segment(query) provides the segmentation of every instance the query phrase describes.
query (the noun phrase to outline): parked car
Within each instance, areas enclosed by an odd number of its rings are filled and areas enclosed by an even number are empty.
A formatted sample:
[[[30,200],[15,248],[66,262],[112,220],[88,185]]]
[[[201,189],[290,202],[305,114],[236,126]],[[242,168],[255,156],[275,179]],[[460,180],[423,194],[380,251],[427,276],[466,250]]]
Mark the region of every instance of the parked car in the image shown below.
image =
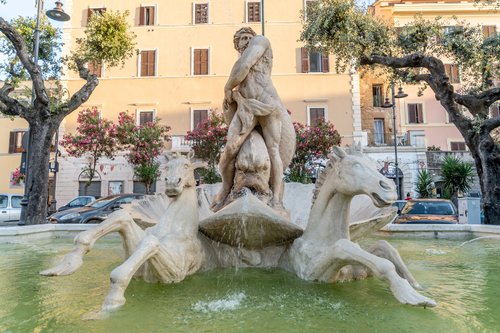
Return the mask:
[[[21,209],[21,201],[23,196],[16,194],[0,194],[0,222],[15,222],[19,221]]]
[[[49,223],[99,223],[106,219],[109,214],[116,210],[121,208],[121,205],[129,203],[136,199],[141,199],[145,196],[142,194],[118,194],[99,199],[85,206],[81,207],[68,209],[63,211],[54,213],[47,219]]]
[[[96,197],[92,196],[78,196],[73,199],[66,204],[67,205],[61,206],[58,210],[58,211],[62,211],[73,208],[82,207],[96,200]]]
[[[457,210],[453,203],[449,200],[443,199],[412,199],[414,200],[409,200],[403,208],[399,217],[393,222],[396,224],[454,224],[458,223],[458,217]]]

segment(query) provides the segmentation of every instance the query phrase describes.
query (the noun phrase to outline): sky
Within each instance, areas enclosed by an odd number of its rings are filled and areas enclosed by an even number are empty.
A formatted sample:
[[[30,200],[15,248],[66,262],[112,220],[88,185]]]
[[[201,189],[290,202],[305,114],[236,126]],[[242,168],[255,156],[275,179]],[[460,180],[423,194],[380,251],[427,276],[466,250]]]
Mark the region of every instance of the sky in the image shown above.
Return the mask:
[[[6,0],[6,4],[0,4],[0,16],[6,20],[10,20],[18,16],[30,16],[34,17],[36,14],[36,6],[37,0]],[[55,1],[47,0],[43,6],[44,12],[55,7]],[[62,27],[62,23],[57,22],[53,21],[54,26]],[[40,0],[42,4],[45,1]]]
[[[35,17],[37,12],[36,7],[37,0],[6,0],[6,4],[0,4],[0,17],[1,17],[8,21],[19,16],[30,17]],[[55,6],[55,1],[48,0],[46,1],[40,0],[43,10],[43,14],[49,9],[53,9]],[[52,24],[57,27],[62,28],[63,22],[59,22],[52,20],[51,21]],[[0,56],[0,63],[5,59],[1,53]],[[0,73],[0,80],[4,77],[3,73]]]

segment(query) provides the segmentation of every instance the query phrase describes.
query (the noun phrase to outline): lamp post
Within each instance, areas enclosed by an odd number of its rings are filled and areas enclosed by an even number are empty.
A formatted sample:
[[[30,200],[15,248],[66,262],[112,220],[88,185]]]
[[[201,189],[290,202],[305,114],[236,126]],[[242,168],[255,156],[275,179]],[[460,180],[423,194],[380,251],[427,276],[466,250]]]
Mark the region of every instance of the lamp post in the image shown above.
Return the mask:
[[[23,198],[21,201],[21,208],[20,219],[18,225],[26,225],[26,208],[29,202],[28,191],[30,173],[29,172],[30,151],[32,139],[31,131],[28,128],[28,139],[25,141],[26,145],[24,148],[26,152],[26,160],[24,164],[25,170],[25,185]],[[36,18],[34,49],[33,51],[34,55],[34,65],[38,67],[39,53],[40,19],[40,15],[43,8],[43,0],[37,0],[36,4],[37,10]],[[63,11],[61,2],[56,0],[56,6],[54,9],[46,11],[46,15],[50,18],[56,21],[68,21],[71,17]],[[34,88],[32,91],[32,103],[34,103],[36,97]]]
[[[264,15],[264,0],[261,0],[261,24],[262,36],[266,35],[265,34],[265,30]]]
[[[391,103],[388,97],[385,98],[385,101],[381,108],[392,108],[392,116],[393,132],[395,163],[395,180],[397,192],[397,197],[399,201],[402,198],[400,189],[398,167],[397,141],[396,118],[395,103],[395,99],[403,98],[408,96],[403,90],[401,86],[399,87],[397,96],[395,93],[395,86],[392,82],[390,86],[391,90]]]

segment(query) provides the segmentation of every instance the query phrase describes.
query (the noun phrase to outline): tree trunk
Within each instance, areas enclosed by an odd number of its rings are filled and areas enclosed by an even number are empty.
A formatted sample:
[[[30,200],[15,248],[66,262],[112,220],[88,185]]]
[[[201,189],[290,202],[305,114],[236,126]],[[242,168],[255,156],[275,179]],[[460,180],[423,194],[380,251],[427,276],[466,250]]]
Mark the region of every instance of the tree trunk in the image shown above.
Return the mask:
[[[484,134],[463,135],[474,158],[477,172],[479,177],[482,194],[482,198],[484,209],[485,224],[493,224],[500,225],[500,147],[492,139],[489,133],[482,133]]]
[[[29,148],[28,175],[26,191],[27,189],[28,204],[26,210],[25,220],[27,225],[45,223],[48,207],[48,184],[49,170],[48,170],[50,155],[46,153],[50,151],[51,141],[60,123],[53,119],[47,120],[38,119],[30,123],[30,128],[32,140]]]

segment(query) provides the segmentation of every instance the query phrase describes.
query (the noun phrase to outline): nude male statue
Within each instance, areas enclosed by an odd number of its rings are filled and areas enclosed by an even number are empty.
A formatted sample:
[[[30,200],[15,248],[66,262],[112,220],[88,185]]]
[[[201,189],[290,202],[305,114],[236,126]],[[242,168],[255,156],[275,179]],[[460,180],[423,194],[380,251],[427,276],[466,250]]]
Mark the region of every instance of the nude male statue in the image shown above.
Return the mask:
[[[283,172],[289,164],[293,156],[295,148],[295,133],[291,119],[279,97],[271,79],[272,61],[273,56],[269,40],[263,36],[257,36],[251,28],[242,28],[235,33],[233,40],[235,49],[242,55],[234,65],[224,89],[225,95],[223,106],[228,127],[227,143],[219,163],[219,167],[222,177],[222,189],[213,200],[212,209],[217,210],[223,207],[225,199],[231,191],[233,185],[235,173],[235,161],[241,147],[252,131],[256,131],[255,127],[259,125],[259,130],[263,136],[271,164],[270,177],[270,189],[272,193],[271,206],[282,210],[283,184]]]

